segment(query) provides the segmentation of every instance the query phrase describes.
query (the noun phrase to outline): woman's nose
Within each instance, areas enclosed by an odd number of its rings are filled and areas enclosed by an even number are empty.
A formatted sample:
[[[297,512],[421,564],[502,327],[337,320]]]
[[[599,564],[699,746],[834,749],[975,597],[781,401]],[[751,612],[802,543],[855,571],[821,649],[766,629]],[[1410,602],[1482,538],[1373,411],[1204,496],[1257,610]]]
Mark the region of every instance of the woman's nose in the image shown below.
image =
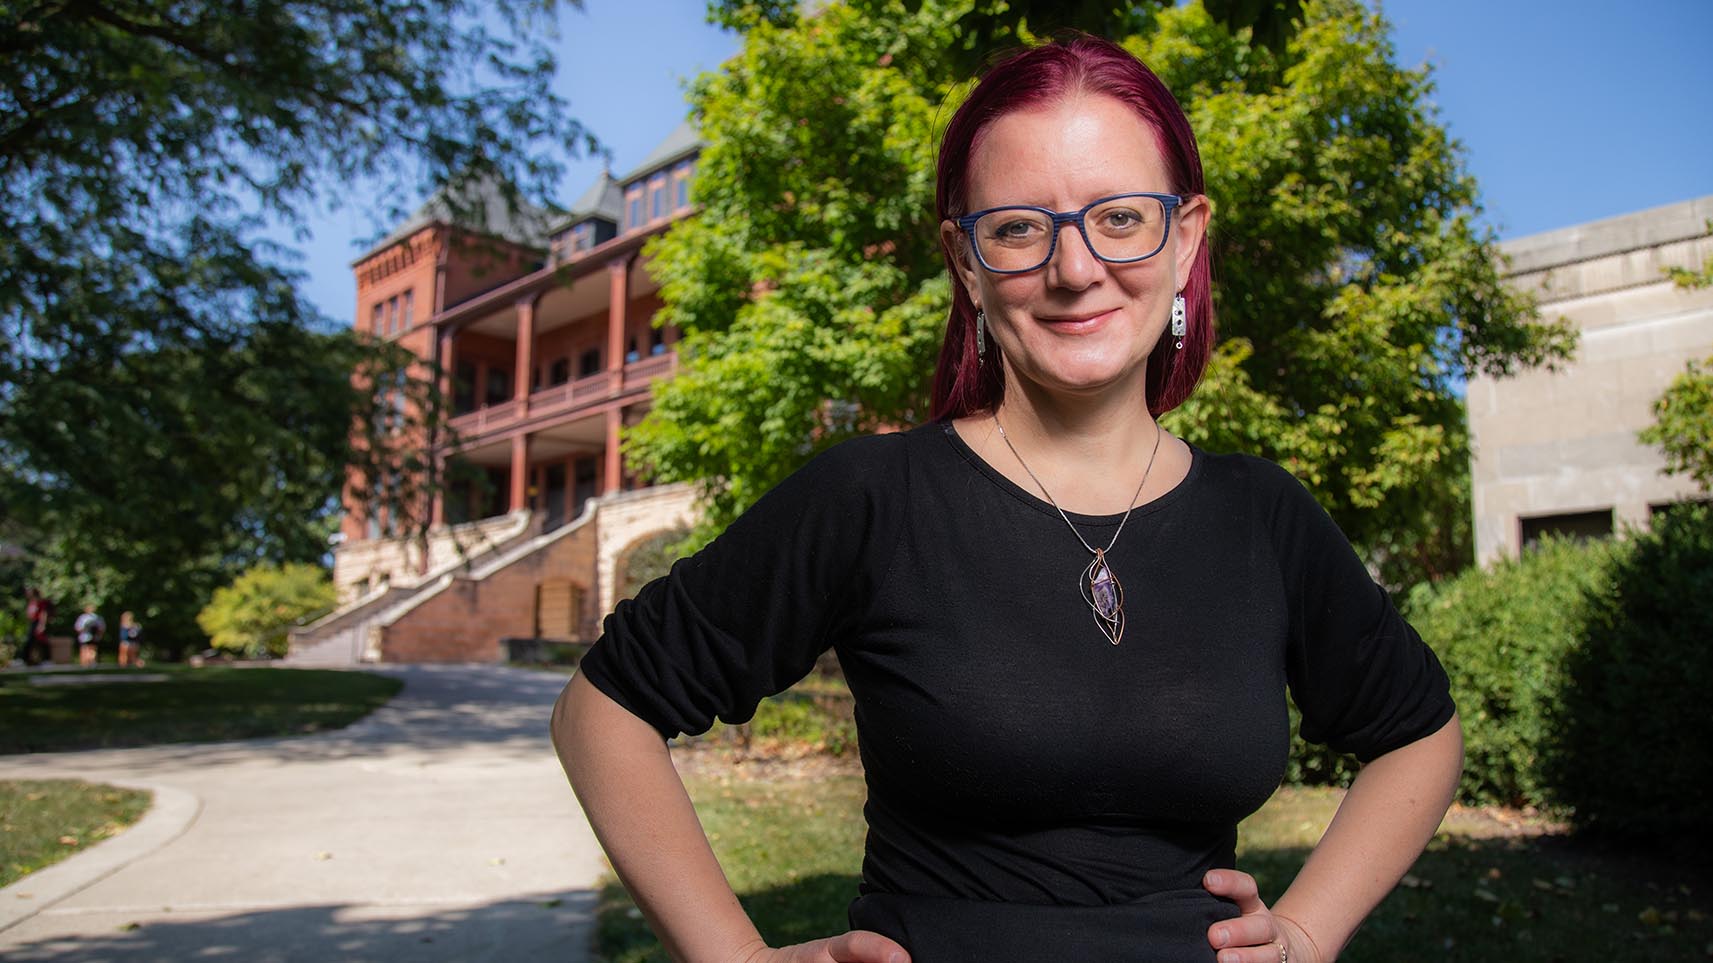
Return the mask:
[[[1047,268],[1049,284],[1075,290],[1081,290],[1093,282],[1104,268],[1103,263],[1094,255],[1081,232],[1074,223],[1060,225],[1058,241]]]

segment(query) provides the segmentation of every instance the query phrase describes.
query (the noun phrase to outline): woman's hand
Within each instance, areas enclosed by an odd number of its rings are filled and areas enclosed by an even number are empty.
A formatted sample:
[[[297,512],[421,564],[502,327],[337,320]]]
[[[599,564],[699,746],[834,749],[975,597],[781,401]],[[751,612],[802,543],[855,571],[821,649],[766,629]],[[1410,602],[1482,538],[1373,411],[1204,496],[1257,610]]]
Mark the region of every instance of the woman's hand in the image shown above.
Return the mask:
[[[1242,915],[1232,919],[1220,921],[1209,928],[1208,941],[1217,951],[1217,963],[1324,963],[1314,943],[1303,929],[1292,920],[1272,913],[1260,898],[1254,878],[1246,873],[1230,869],[1208,871],[1202,885],[1211,893],[1234,901]]]
[[[764,948],[745,958],[745,963],[910,963],[909,955],[900,944],[875,932],[857,929],[835,937],[777,948]]]

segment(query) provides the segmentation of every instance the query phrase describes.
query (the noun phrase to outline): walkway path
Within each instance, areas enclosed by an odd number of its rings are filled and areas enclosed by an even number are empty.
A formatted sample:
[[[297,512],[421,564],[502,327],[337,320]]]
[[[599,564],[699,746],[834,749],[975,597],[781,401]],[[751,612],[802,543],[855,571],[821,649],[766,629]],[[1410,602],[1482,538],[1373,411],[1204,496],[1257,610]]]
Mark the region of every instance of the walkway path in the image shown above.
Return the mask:
[[[548,713],[565,677],[500,667],[414,666],[382,669],[403,678],[406,687],[389,705],[345,731],[289,739],[0,757],[0,779],[69,777],[157,788],[157,804],[144,820],[116,838],[0,891],[0,958],[10,961],[233,959],[247,961],[585,961],[595,898],[590,888],[603,869],[599,852],[546,739]]]

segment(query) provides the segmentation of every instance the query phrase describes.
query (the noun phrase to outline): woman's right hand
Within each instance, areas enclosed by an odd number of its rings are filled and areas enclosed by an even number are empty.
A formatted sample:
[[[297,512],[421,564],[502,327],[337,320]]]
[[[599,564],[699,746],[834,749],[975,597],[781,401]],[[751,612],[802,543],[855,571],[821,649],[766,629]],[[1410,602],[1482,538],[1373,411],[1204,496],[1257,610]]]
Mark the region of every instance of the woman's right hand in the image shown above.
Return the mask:
[[[900,944],[878,933],[857,929],[835,937],[777,948],[765,948],[745,958],[745,963],[910,963],[910,955]]]

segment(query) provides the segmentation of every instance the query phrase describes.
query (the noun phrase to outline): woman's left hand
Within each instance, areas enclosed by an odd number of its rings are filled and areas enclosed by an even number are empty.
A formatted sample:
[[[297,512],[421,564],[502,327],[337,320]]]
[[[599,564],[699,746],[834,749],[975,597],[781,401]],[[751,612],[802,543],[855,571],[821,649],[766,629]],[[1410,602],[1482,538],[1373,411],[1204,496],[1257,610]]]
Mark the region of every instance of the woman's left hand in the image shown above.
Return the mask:
[[[1208,940],[1217,953],[1217,963],[1323,963],[1314,944],[1294,921],[1272,913],[1260,898],[1255,880],[1250,874],[1231,869],[1210,870],[1204,877],[1203,885],[1210,893],[1234,901],[1242,916],[1214,923],[1208,930]]]

